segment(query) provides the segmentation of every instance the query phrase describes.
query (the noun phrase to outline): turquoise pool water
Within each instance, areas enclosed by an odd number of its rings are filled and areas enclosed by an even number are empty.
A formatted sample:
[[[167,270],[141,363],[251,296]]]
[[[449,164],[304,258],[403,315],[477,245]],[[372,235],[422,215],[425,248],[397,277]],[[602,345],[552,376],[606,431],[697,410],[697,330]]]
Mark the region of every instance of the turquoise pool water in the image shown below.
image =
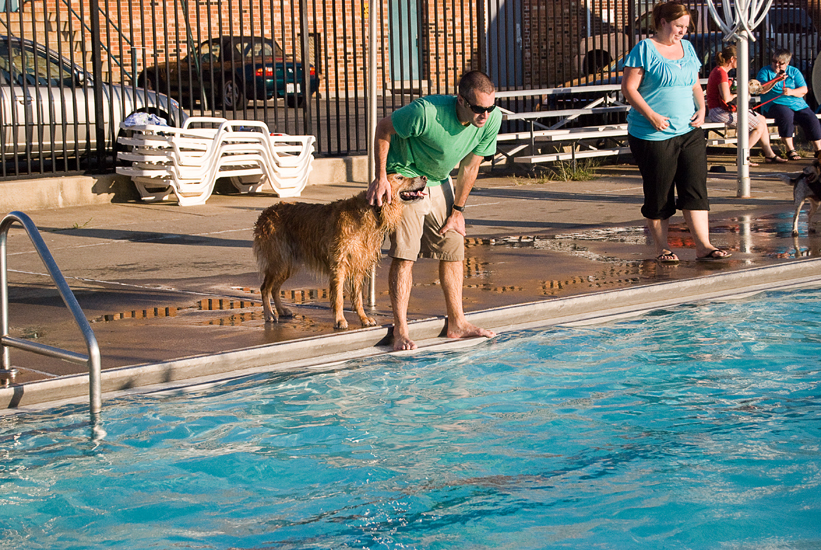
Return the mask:
[[[809,549],[821,547],[821,290],[800,290],[726,302],[691,305],[607,324],[509,333],[466,351],[385,357],[352,363],[331,372],[257,376],[187,393],[108,401],[103,406],[104,439],[91,441],[86,407],[74,406],[41,413],[0,417],[0,548],[208,548],[341,548]]]

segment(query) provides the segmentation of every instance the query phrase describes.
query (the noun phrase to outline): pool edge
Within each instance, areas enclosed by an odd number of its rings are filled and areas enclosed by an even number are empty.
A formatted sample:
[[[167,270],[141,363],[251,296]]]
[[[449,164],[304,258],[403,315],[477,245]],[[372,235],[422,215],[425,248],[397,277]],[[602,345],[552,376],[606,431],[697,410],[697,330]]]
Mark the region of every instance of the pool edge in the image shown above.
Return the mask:
[[[500,332],[586,321],[603,322],[608,319],[682,304],[731,296],[740,292],[748,293],[789,288],[821,281],[821,259],[806,259],[775,266],[759,267],[677,281],[665,282],[489,309],[468,313],[467,317],[472,323]],[[388,353],[391,347],[385,345],[391,327],[383,326],[235,350],[156,363],[107,369],[102,372],[102,392],[108,396],[118,393],[236,377],[265,368],[272,371],[303,369],[329,362]],[[0,409],[20,409],[27,406],[88,399],[88,375],[74,375],[0,388]],[[423,350],[442,341],[441,335],[445,321],[442,317],[411,322],[411,334]]]

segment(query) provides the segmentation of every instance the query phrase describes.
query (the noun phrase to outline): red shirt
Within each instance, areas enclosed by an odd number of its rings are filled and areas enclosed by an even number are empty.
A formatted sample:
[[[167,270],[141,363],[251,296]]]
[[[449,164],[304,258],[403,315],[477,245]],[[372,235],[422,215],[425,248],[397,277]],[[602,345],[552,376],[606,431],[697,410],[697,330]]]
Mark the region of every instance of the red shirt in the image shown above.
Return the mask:
[[[722,83],[726,81],[729,85],[729,79],[727,71],[718,65],[711,72],[709,76],[706,91],[706,101],[708,110],[715,108],[721,108],[727,111],[734,112],[736,109],[734,105],[729,105],[721,98],[720,89]]]

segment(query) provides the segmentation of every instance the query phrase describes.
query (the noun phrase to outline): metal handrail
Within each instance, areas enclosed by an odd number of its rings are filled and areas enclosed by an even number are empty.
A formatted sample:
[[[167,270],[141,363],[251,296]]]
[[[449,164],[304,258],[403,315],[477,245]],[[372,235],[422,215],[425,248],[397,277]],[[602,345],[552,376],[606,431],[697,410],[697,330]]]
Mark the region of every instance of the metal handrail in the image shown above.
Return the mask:
[[[16,370],[11,368],[9,348],[15,348],[76,363],[88,365],[89,378],[90,409],[93,419],[100,411],[102,406],[101,395],[101,362],[99,348],[96,338],[74,295],[48,249],[37,228],[28,215],[18,211],[13,211],[4,217],[0,225],[0,333],[0,343],[2,347],[2,365],[0,376],[7,381],[14,378]],[[7,259],[7,240],[9,228],[16,222],[22,225],[48,271],[62,298],[82,333],[89,353],[84,355],[51,346],[9,336],[8,264]]]

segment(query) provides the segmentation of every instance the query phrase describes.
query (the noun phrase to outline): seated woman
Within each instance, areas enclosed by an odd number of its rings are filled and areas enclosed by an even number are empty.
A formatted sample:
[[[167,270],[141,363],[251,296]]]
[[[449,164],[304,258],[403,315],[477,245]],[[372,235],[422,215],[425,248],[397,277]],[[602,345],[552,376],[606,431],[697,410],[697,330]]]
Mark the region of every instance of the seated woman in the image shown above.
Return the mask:
[[[736,127],[738,121],[736,105],[730,104],[737,95],[731,92],[728,71],[737,68],[737,52],[735,46],[729,45],[716,54],[717,66],[710,72],[706,92],[706,99],[708,110],[708,120],[712,122],[724,123],[729,127]],[[770,143],[769,133],[764,116],[749,109],[748,124],[750,129],[749,146],[751,150],[760,139],[763,156],[766,162],[771,163],[786,162],[786,160],[778,156],[773,150]],[[753,167],[758,164],[750,162]]]
[[[803,98],[808,92],[807,84],[801,72],[796,68],[789,65],[792,55],[788,49],[778,49],[773,54],[771,66],[763,67],[759,72],[757,78],[762,83],[771,81],[784,72],[784,78],[764,87],[762,98],[762,109],[765,115],[774,119],[782,141],[787,150],[787,159],[800,161],[801,157],[795,150],[793,139],[796,122],[804,130],[806,137],[813,145],[817,155],[821,148],[821,125],[818,119]]]

